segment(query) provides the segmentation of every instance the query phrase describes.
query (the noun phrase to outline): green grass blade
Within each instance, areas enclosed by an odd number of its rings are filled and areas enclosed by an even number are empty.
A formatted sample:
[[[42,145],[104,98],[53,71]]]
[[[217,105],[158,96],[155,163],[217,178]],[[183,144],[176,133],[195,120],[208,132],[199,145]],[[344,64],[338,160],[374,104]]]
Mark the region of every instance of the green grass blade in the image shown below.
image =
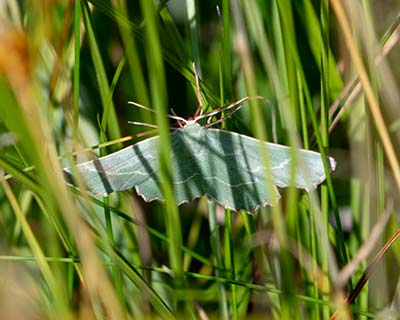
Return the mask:
[[[100,95],[103,107],[103,114],[101,122],[100,139],[101,141],[105,141],[104,135],[106,131],[109,132],[109,139],[116,139],[121,136],[117,119],[114,104],[111,99],[112,95],[108,82],[107,77],[95,35],[92,24],[89,7],[88,7],[87,3],[82,3],[82,8],[83,18],[89,42],[90,49],[98,83]]]
[[[163,181],[162,189],[165,199],[165,222],[167,231],[167,235],[170,240],[170,244],[168,252],[171,268],[174,274],[177,288],[183,286],[183,259],[181,249],[182,243],[181,224],[171,183],[172,170],[172,166],[170,158],[171,150],[168,124],[166,114],[166,110],[167,96],[165,82],[165,75],[162,57],[162,53],[157,24],[157,17],[154,5],[150,1],[142,0],[141,6],[146,23],[146,46],[148,53],[147,65],[150,72],[149,74],[150,88],[152,103],[156,111],[156,116],[160,138],[160,174]]]

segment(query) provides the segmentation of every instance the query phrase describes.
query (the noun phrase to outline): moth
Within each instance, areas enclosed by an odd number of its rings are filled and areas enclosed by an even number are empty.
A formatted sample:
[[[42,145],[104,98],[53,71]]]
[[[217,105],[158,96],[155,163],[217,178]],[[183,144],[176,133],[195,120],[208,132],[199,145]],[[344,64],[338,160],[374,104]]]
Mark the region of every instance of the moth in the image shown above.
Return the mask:
[[[179,121],[180,127],[170,133],[171,149],[171,159],[173,170],[172,183],[177,201],[179,205],[204,195],[231,210],[244,210],[253,213],[257,208],[271,204],[279,195],[278,188],[288,187],[292,182],[297,188],[311,190],[326,179],[323,159],[320,153],[261,141],[238,133],[211,128],[209,124],[203,126],[199,124],[200,119],[209,118],[225,109],[235,112],[248,97],[228,106],[201,115],[201,99],[198,93],[199,107],[193,119],[186,120],[177,116],[171,116]],[[133,188],[146,201],[163,200],[161,185],[159,161],[160,138],[155,136],[98,159],[79,164],[74,168],[63,169],[70,184],[75,184],[73,171],[79,174],[81,180],[91,192],[104,195]],[[330,171],[336,170],[336,161],[328,156],[326,160]],[[266,168],[266,162],[262,156],[262,147],[267,154],[269,168]]]
[[[297,188],[311,190],[326,179],[322,156],[319,153],[261,141],[241,134],[218,129],[209,128],[199,125],[194,119],[186,123],[183,127],[171,132],[171,159],[173,166],[172,184],[178,205],[200,197],[204,195],[214,200],[226,208],[254,212],[258,207],[270,204],[279,196],[278,187],[286,187],[293,183]],[[159,148],[160,138],[156,136],[142,141],[126,148],[95,160],[79,164],[75,168],[90,191],[97,194],[104,194],[135,188],[136,192],[146,201],[163,200],[161,189],[162,182],[159,176]],[[261,147],[265,148],[268,156],[269,168],[265,168],[264,160],[261,155]],[[329,170],[335,170],[336,164],[335,159],[328,157]],[[69,181],[73,181],[72,170],[68,167],[65,171],[69,177]],[[272,181],[268,181],[266,171],[270,170]],[[269,187],[267,183],[273,183],[273,188]]]

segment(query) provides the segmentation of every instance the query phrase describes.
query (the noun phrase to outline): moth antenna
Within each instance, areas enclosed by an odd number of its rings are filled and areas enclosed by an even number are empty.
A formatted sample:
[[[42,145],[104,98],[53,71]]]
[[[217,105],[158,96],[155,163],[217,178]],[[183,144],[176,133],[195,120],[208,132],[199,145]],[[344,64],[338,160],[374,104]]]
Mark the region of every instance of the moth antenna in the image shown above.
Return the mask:
[[[172,114],[174,118],[175,120],[176,118],[179,127],[182,128],[187,124],[187,120],[181,117],[177,116],[177,115],[171,107],[170,111]]]
[[[128,124],[136,125],[145,126],[151,127],[157,129],[158,127],[157,125],[151,124],[140,122],[132,121],[128,121]],[[176,130],[177,128],[177,126],[175,125],[173,125],[171,126],[170,127],[171,130]],[[179,127],[185,126],[183,124],[182,126],[178,124],[178,128]],[[178,122],[182,120],[177,119]]]
[[[195,120],[196,121],[213,116],[225,111],[229,110],[234,109],[233,111],[228,114],[231,115],[236,112],[240,110],[243,106],[241,104],[245,102],[254,99],[267,101],[265,102],[270,103],[270,101],[266,98],[262,96],[256,96],[254,97],[245,97],[235,102],[230,104],[213,110],[209,112],[196,117]]]
[[[201,94],[201,90],[199,80],[198,74],[196,68],[195,62],[193,62],[192,65],[194,72],[196,84],[197,99],[199,104],[197,109],[194,115],[195,118],[203,114],[203,106]]]
[[[185,119],[182,117],[176,115],[174,111],[173,113],[172,109],[170,109],[172,112],[172,115],[167,115],[168,118],[176,120],[179,122],[180,120],[181,124],[183,122],[182,128],[187,122],[186,119]],[[138,103],[132,101],[128,101],[128,104],[131,104],[142,109],[149,111],[153,113],[156,113],[156,111]],[[138,124],[140,125],[140,123],[135,123]],[[148,124],[143,124],[146,125]]]
[[[170,108],[170,111],[173,116],[178,116],[172,108]]]
[[[155,128],[157,128],[157,126],[153,124],[144,123],[142,122],[132,121],[128,121],[128,124],[137,125],[150,127]]]
[[[212,122],[208,121],[212,119],[210,117],[207,121],[207,125],[204,126],[206,127],[210,127],[222,122],[228,118],[233,114],[238,111],[244,106],[242,105],[238,105],[236,109],[232,110],[227,114],[223,117],[211,123]]]
[[[228,118],[233,114],[240,110],[243,106],[242,104],[237,105],[237,103],[235,103],[235,107],[233,110],[229,111],[229,113],[217,120],[213,122],[211,122],[212,118],[213,115],[209,115],[209,116],[206,123],[208,124],[204,126],[206,127],[210,127],[214,125],[222,122]]]
[[[187,123],[188,122],[185,118],[175,115],[167,115],[168,118],[173,119],[177,121],[179,126],[182,127],[184,127]]]
[[[155,113],[155,110],[152,109],[143,105],[132,101],[128,101],[128,104],[131,104],[135,106],[150,112]]]
[[[202,119],[211,117],[220,113],[231,109],[235,109],[237,112],[242,107],[241,104],[242,103],[247,101],[250,100],[250,97],[245,97],[235,102],[230,104],[213,110],[209,112],[195,118],[196,121]],[[233,114],[235,112],[234,110]]]

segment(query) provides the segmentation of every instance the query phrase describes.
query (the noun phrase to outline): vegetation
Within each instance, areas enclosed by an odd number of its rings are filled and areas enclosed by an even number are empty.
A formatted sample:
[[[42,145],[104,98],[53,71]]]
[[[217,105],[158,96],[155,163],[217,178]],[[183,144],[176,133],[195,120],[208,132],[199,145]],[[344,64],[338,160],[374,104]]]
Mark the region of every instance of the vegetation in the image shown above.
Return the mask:
[[[398,197],[400,186],[399,143],[399,48],[395,46],[399,36],[400,7],[389,1],[300,0],[252,1],[229,0],[213,1],[126,1],[122,0],[28,1],[1,1],[0,31],[0,314],[3,319],[142,318],[205,318],[238,319],[249,317],[275,319],[358,319],[400,317],[400,259]],[[199,74],[204,111],[209,111],[246,97],[265,96],[271,103],[252,99],[218,126],[271,142],[314,150],[337,159],[337,168],[317,190],[309,193],[293,188],[284,189],[278,205],[260,209],[254,214],[227,211],[205,197],[177,207],[169,178],[171,174],[169,128],[175,122],[166,116],[172,111],[185,118],[192,116],[198,106],[192,61]],[[101,197],[66,186],[62,168],[101,155],[105,155],[149,136],[142,125],[128,125],[128,121],[155,124],[162,143],[160,161],[162,168],[164,202],[145,203],[133,190]],[[153,112],[129,105],[130,100],[151,108]]]

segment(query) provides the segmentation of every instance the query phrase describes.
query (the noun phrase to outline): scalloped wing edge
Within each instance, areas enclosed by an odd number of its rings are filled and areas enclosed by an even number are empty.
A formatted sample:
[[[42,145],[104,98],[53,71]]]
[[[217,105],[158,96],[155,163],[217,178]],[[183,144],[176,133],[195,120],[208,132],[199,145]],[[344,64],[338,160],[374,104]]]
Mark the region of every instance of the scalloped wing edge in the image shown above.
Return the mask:
[[[261,204],[257,204],[254,209],[237,208],[231,207],[227,204],[225,204],[211,196],[205,193],[203,193],[199,195],[192,198],[183,200],[177,203],[178,206],[193,201],[202,197],[205,196],[214,201],[220,205],[225,209],[228,209],[236,212],[237,211],[243,210],[250,213],[254,214],[259,208],[265,207],[272,204],[271,202],[267,201]],[[134,187],[136,193],[146,202],[150,202],[157,201],[163,202],[166,200],[155,197],[153,198],[147,198],[144,194],[139,191],[138,185]],[[276,194],[276,198],[278,201],[281,197],[277,187],[273,184],[273,188]]]

